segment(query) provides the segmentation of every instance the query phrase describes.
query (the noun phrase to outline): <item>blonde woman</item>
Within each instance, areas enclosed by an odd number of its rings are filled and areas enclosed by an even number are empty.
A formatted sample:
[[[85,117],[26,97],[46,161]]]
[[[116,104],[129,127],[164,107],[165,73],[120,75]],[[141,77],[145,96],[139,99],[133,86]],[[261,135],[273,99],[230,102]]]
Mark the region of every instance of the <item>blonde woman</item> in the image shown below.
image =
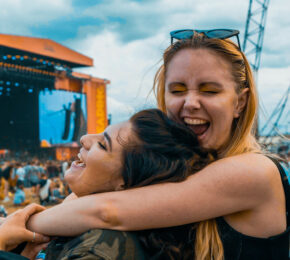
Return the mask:
[[[238,30],[219,29],[210,31],[190,30],[179,30],[171,33],[172,44],[165,50],[163,57],[164,63],[156,74],[155,89],[159,108],[172,118],[190,128],[198,137],[201,147],[217,150],[219,159],[182,182],[161,184],[121,191],[85,196],[50,209],[33,217],[29,225],[34,231],[50,235],[77,235],[92,228],[102,228],[118,230],[136,230],[160,228],[195,223],[197,225],[194,243],[195,251],[195,259],[288,259],[289,249],[289,213],[289,184],[284,171],[276,161],[263,154],[255,139],[253,130],[257,109],[257,93],[249,63],[239,47],[227,38],[234,36],[238,37]]]

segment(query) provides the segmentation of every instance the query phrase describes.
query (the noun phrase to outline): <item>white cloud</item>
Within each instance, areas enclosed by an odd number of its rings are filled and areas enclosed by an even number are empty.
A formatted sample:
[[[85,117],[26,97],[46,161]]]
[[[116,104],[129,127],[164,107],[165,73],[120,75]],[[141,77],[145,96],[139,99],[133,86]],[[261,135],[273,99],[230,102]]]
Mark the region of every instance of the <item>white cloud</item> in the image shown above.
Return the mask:
[[[64,17],[72,13],[73,9],[72,8],[71,0],[25,0],[27,1],[19,0],[0,0],[0,32],[3,33],[14,34],[27,35],[31,35],[31,27],[39,27],[45,25],[54,20],[58,18]]]
[[[282,96],[290,85],[290,65],[289,67],[281,68],[261,68],[258,75],[258,90],[261,97],[263,103],[268,105],[266,109],[270,112],[274,105],[275,106],[282,97]]]
[[[133,109],[144,107],[146,102],[153,103],[151,99],[145,100],[152,87],[154,74],[158,68],[157,64],[161,56],[158,46],[158,44],[164,40],[162,35],[144,40],[138,40],[123,44],[114,32],[105,32],[101,35],[89,36],[85,39],[74,43],[73,48],[78,50],[94,59],[94,67],[89,69],[85,69],[86,72],[98,77],[110,79],[111,83],[108,87],[108,95],[111,101],[108,104],[108,110],[115,114],[124,113],[123,109],[127,110],[127,106]],[[119,105],[119,109],[114,108]]]

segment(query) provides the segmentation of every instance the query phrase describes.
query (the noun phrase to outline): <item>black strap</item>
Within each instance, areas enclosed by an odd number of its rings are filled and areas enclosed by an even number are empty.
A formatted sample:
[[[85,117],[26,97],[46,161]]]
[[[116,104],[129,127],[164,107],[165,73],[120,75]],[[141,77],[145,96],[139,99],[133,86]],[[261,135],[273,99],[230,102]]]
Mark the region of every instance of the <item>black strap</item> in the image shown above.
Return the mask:
[[[285,195],[286,205],[286,210],[287,224],[287,228],[289,227],[290,223],[290,217],[289,213],[290,209],[290,186],[288,178],[283,168],[280,163],[279,163],[277,159],[273,158],[274,157],[266,156],[274,162],[278,169],[280,173],[281,178],[284,191]]]

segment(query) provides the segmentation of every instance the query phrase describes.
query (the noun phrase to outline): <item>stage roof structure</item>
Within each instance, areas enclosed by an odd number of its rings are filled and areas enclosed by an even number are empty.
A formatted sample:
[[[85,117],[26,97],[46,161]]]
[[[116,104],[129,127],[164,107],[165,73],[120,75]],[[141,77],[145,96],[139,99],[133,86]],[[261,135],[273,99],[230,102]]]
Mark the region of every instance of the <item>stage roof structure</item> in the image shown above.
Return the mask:
[[[71,68],[80,67],[86,67],[93,66],[93,59],[77,52],[54,41],[49,39],[38,38],[34,37],[20,36],[4,34],[0,34],[0,48],[2,49],[2,53],[8,52],[6,53],[12,55],[14,54],[12,53],[19,54],[20,51],[23,55],[28,54],[41,57],[45,56],[49,60],[56,62]]]

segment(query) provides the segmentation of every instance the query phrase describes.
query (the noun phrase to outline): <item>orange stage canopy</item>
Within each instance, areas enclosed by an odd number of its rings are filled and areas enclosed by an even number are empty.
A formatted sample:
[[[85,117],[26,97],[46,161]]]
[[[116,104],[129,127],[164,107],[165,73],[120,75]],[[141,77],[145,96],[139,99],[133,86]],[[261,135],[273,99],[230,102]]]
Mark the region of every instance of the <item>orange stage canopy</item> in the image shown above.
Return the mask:
[[[93,66],[93,59],[90,58],[60,44],[52,40],[48,39],[39,38],[33,37],[19,36],[4,34],[0,34],[0,46],[2,46],[19,50],[26,52],[32,53],[38,55],[44,56],[61,61],[65,62],[70,64],[70,67],[82,67]]]

